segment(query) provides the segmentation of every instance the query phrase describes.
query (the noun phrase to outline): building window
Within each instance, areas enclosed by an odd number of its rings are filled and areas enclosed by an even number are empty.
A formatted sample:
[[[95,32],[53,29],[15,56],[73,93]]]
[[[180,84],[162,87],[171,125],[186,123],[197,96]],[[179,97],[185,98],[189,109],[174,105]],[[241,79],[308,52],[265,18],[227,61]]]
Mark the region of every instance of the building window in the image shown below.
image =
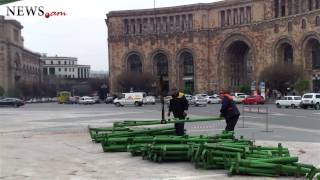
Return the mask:
[[[161,53],[160,53],[156,55],[154,60],[156,64],[157,71],[157,75],[159,76],[162,75],[167,76],[168,74],[168,61],[167,56]]]
[[[58,68],[58,71],[61,72],[61,68]]]
[[[53,61],[51,59],[51,65],[53,65]]]
[[[181,58],[183,65],[183,75],[185,76],[189,76],[194,74],[194,71],[193,58],[192,54],[188,52],[183,52],[185,53],[182,53],[180,58]]]
[[[292,12],[293,6],[292,1],[294,0],[288,0],[288,15],[292,15],[294,13]]]
[[[292,32],[293,26],[293,25],[292,21],[289,21],[288,24],[288,32]]]
[[[141,73],[142,71],[142,63],[140,58],[137,54],[134,54],[130,55],[127,62],[128,62],[128,68],[130,69],[127,69],[131,72],[137,73]]]
[[[300,9],[299,11],[300,5],[299,4],[299,0],[294,0],[295,4],[294,2],[294,8],[295,6],[294,10],[295,8],[294,14],[299,14]]]
[[[59,61],[58,60],[58,64],[61,65],[61,62]]]
[[[275,24],[274,27],[274,32],[277,33],[279,32],[279,24]]]
[[[221,11],[220,13],[220,17],[221,27],[224,27],[225,25],[225,11]]]
[[[274,14],[276,18],[279,17],[279,0],[274,0]]]
[[[316,23],[315,21],[316,26],[320,26],[320,16],[316,16]]]
[[[286,0],[281,0],[281,15],[282,17],[286,16]]]
[[[129,24],[128,19],[125,19],[124,22],[124,30],[125,34],[129,34]]]
[[[306,24],[306,19],[302,19],[301,27],[302,29],[306,29],[307,23]]]
[[[313,9],[313,0],[308,0],[308,7],[309,11],[312,11]]]
[[[252,20],[251,13],[251,8],[249,5],[247,8],[246,6],[246,11],[247,15],[246,13],[247,19],[247,23],[251,23],[251,18]]]
[[[67,72],[67,68],[65,68],[65,72]]]
[[[232,25],[231,20],[232,22],[231,11],[232,10],[227,10],[227,23],[228,27],[230,25]]]
[[[64,60],[64,64],[67,65],[67,62],[65,61]]]

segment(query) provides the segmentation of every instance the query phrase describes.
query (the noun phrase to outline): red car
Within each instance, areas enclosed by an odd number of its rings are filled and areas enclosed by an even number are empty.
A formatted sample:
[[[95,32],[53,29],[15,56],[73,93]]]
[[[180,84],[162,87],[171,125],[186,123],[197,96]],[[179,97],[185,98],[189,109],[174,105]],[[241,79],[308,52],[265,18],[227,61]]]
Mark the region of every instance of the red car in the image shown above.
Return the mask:
[[[265,102],[264,97],[259,95],[255,96],[250,96],[246,98],[241,102],[244,104],[264,104]]]

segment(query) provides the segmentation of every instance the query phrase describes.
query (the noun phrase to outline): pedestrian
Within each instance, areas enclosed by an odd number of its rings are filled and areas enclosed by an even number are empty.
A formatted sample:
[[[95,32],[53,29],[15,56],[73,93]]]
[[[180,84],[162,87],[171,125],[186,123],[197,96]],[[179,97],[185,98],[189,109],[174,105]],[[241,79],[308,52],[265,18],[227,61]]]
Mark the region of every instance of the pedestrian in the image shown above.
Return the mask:
[[[178,89],[174,88],[173,88],[170,93],[172,97],[172,98],[169,103],[169,106],[168,117],[170,117],[170,113],[172,112],[174,117],[180,120],[184,120],[186,118],[187,114],[188,107],[189,105],[188,101],[184,95],[184,93],[180,92]],[[175,125],[176,135],[181,136],[183,136],[185,132],[184,131],[184,123],[175,123]]]
[[[240,113],[231,95],[226,91],[221,91],[220,93],[220,97],[222,100],[222,105],[220,111],[220,116],[225,118],[226,123],[226,127],[225,130],[228,131],[234,131],[234,129],[236,125],[240,115]]]

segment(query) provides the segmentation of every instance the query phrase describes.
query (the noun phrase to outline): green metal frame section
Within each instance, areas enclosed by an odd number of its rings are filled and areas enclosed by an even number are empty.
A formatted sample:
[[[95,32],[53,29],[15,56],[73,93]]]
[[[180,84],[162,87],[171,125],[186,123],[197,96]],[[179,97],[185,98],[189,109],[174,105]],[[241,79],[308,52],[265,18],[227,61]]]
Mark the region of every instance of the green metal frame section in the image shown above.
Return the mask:
[[[175,136],[175,129],[171,127],[145,128],[146,125],[157,125],[184,122],[216,121],[222,119],[215,117],[210,117],[206,118],[199,118],[183,120],[174,119],[170,120],[127,121],[115,122],[112,127],[104,127],[100,128],[88,127],[89,133],[92,140],[96,142],[100,142],[104,152],[130,152],[132,156],[140,156],[145,160],[153,161],[158,163],[172,161],[190,161],[196,168],[205,169],[222,169],[226,170],[229,176],[240,175],[245,175],[275,177],[284,176],[299,177],[303,177],[310,180],[315,179],[320,180],[320,169],[312,165],[299,163],[298,157],[291,157],[288,148],[283,147],[280,142],[277,147],[261,146],[255,145],[253,141],[245,139],[241,136],[240,138],[236,138],[233,132],[229,132],[223,131],[222,133],[211,136],[189,136],[191,135],[179,136]]]
[[[17,1],[21,1],[19,0],[0,0],[0,5],[2,5],[15,2]]]

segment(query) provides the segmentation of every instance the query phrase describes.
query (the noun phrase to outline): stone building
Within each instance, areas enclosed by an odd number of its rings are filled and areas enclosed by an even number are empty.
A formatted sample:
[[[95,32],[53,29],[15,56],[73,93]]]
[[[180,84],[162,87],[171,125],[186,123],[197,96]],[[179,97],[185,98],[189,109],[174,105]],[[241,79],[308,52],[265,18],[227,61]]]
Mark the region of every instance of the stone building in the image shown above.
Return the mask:
[[[49,56],[42,56],[41,59],[43,62],[43,68],[42,66],[43,71],[43,75],[46,76],[52,75],[58,78],[75,79],[88,79],[90,76],[90,65],[78,65],[77,62],[77,58],[73,57],[69,57]]]
[[[221,88],[234,88],[242,84],[249,84],[253,81],[259,81],[259,75],[265,67],[275,62],[292,63],[302,66],[304,70],[304,78],[312,82],[312,87],[316,92],[320,87],[320,0],[226,0],[213,3],[204,3],[173,7],[140,10],[114,11],[107,14],[109,63],[111,91],[116,91],[116,79],[119,74],[126,71],[141,72],[149,72],[155,75],[162,73],[169,87],[176,86],[197,92],[215,91]]]
[[[21,35],[21,31],[23,27],[18,21],[5,19],[5,16],[0,16],[0,86],[3,87],[7,91],[13,88],[20,83],[35,84],[39,84],[41,81],[41,66],[40,55],[24,48],[24,41]]]

